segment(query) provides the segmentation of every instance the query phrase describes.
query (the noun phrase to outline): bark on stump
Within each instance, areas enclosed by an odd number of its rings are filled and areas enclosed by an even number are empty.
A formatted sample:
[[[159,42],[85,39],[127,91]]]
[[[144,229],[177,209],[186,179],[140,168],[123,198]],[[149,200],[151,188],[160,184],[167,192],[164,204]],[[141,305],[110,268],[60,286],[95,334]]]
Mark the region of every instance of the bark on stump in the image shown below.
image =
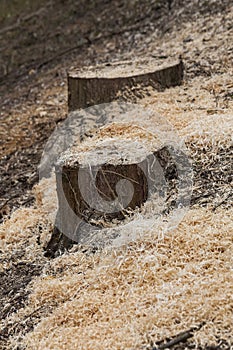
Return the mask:
[[[111,224],[114,220],[122,220],[127,216],[129,212],[142,205],[156,191],[159,195],[163,195],[164,175],[164,169],[159,161],[162,150],[145,150],[145,146],[133,140],[131,140],[115,137],[110,139],[104,140],[97,144],[93,141],[89,149],[86,150],[80,146],[76,149],[72,149],[61,157],[56,167],[56,178],[59,207],[56,220],[56,225],[50,241],[47,247],[46,256],[54,256],[58,251],[62,251],[69,248],[75,243],[79,242],[79,237],[80,229],[83,223],[88,223],[95,227],[106,227]]]
[[[82,108],[98,104],[111,102],[117,98],[118,92],[127,89],[131,89],[139,85],[140,87],[151,86],[157,90],[162,91],[167,88],[182,84],[184,68],[182,60],[177,60],[165,59],[157,60],[153,59],[153,60],[136,61],[132,62],[128,61],[96,66],[94,67],[88,67],[81,69],[72,69],[68,74],[68,107],[69,111],[73,111]]]

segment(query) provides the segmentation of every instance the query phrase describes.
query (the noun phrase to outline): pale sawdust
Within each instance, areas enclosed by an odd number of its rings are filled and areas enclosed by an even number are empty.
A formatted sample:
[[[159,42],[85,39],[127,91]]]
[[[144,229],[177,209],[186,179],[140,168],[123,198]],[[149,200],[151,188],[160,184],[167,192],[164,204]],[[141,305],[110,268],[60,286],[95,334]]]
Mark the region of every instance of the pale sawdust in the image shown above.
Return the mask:
[[[64,116],[67,109],[66,105],[67,93],[65,83],[59,78],[53,79],[53,86],[51,86],[51,81],[47,82],[43,76],[36,81],[35,87],[30,89],[29,93],[33,101],[29,100],[25,101],[23,105],[16,104],[6,112],[3,106],[1,113],[0,138],[3,141],[0,146],[1,157],[7,156],[16,151],[28,147],[26,148],[34,147],[35,142],[41,132],[46,138],[46,125],[50,127],[50,132],[56,125],[57,120]]]
[[[211,133],[216,138],[219,133],[218,141],[223,135],[228,134],[228,138],[232,137],[231,130],[232,124],[233,102],[232,97],[225,101],[224,96],[228,94],[232,93],[233,69],[232,67],[227,74],[215,75],[210,78],[203,79],[199,77],[186,82],[181,86],[168,89],[163,92],[157,92],[153,90],[150,90],[150,95],[139,101],[139,103],[167,119],[178,132],[181,137],[191,136],[191,132],[196,132],[196,134],[204,127],[206,132],[206,136],[208,139],[207,129],[211,128]],[[218,95],[218,103],[219,107],[216,106],[216,98],[212,93],[211,87],[212,85],[220,87],[224,93]]]
[[[74,68],[69,71],[69,76],[76,78],[83,78],[87,79],[91,78],[95,78],[99,79],[100,78],[109,79],[120,78],[133,77],[142,75],[156,72],[157,70],[161,70],[170,67],[174,65],[179,64],[179,61],[170,58],[166,59],[156,59],[150,58],[143,60],[139,60],[135,59],[134,61],[131,60],[127,61],[117,62],[109,64],[93,66],[85,67],[77,69]]]
[[[24,339],[28,349],[88,349],[92,348],[135,349],[176,334],[206,320],[206,326],[195,334],[195,340],[198,345],[215,344],[218,337],[233,341],[232,314],[233,309],[232,260],[233,237],[232,210],[227,211],[220,209],[215,213],[205,209],[195,209],[188,212],[185,219],[178,228],[163,236],[160,226],[152,231],[141,232],[141,238],[131,244],[108,248],[94,255],[89,255],[80,251],[61,256],[46,264],[42,275],[34,280],[30,287],[31,294],[27,306],[11,316],[10,321],[18,322],[42,306],[48,310],[43,312],[44,317],[32,333],[28,334]],[[28,248],[35,250],[32,243],[35,232],[35,223],[41,220],[41,211],[29,208],[26,212],[20,209],[6,224],[6,229],[15,235],[5,235],[5,242],[12,249],[21,241],[28,241]],[[12,338],[12,344],[20,340]],[[53,309],[51,316],[49,310],[52,305]],[[14,229],[16,221],[18,229]]]
[[[69,165],[69,166],[77,162],[82,165],[105,164],[103,163],[119,164],[119,160],[121,159],[121,163],[125,164],[143,161],[147,155],[155,151],[163,144],[158,140],[157,136],[150,132],[146,129],[138,126],[135,121],[131,123],[111,123],[96,130],[91,138],[87,138],[81,143],[77,143],[63,153],[59,160],[59,163]]]

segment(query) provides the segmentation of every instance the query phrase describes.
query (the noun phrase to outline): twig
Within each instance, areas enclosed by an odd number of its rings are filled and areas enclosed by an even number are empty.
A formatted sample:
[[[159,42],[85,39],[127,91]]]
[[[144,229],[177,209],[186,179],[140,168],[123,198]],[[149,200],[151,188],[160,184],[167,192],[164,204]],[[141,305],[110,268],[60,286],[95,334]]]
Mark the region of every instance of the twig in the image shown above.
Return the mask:
[[[199,326],[193,327],[186,331],[180,333],[172,339],[167,342],[157,346],[153,347],[152,350],[162,350],[173,347],[173,346],[185,341],[192,337],[193,337],[195,331],[197,331],[201,329],[206,323],[207,322],[202,322]]]

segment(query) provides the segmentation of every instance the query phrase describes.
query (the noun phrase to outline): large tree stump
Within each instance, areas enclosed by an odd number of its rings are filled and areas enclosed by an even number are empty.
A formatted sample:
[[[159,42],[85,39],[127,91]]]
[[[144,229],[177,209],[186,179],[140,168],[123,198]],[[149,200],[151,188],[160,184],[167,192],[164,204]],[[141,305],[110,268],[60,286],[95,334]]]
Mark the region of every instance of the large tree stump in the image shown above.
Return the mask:
[[[160,160],[163,150],[157,149],[156,141],[146,141],[146,131],[139,127],[113,124],[111,128],[108,124],[105,136],[102,129],[93,138],[73,147],[62,155],[56,166],[56,178],[59,207],[56,220],[56,226],[47,248],[47,256],[53,256],[57,251],[67,249],[74,243],[79,243],[79,235],[85,224],[88,235],[88,228],[104,228],[115,224],[132,214],[133,210],[141,207],[150,196],[156,193],[160,196],[164,195],[166,184],[164,176],[164,171],[167,155],[162,168]],[[140,136],[145,141],[140,143]],[[138,138],[130,137],[131,133]],[[111,129],[111,138],[108,134]]]
[[[173,86],[179,85],[182,83],[184,67],[182,60],[176,60],[176,61],[169,59],[157,60],[153,59],[153,60],[136,61],[132,62],[127,61],[95,66],[96,67],[88,67],[73,69],[68,73],[68,109],[70,111],[98,104],[111,102],[116,99],[119,92],[125,89],[131,89],[139,85],[140,87],[151,86],[160,91]]]

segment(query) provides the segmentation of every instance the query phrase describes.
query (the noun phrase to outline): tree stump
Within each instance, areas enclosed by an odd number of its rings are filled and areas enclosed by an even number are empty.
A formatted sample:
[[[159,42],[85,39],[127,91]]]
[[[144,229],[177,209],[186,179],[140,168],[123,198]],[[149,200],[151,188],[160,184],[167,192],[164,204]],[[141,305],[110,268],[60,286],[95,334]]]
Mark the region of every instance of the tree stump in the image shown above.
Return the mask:
[[[155,193],[163,197],[166,186],[164,175],[164,168],[159,161],[162,150],[158,149],[155,140],[147,142],[145,130],[138,126],[114,124],[106,127],[106,134],[101,130],[94,137],[74,146],[63,154],[56,165],[56,175],[57,191],[59,207],[56,220],[56,225],[50,241],[47,247],[47,256],[54,256],[58,250],[62,251],[79,242],[80,229],[85,225],[87,229],[98,228],[104,228],[118,223],[131,215],[134,210],[140,207]],[[137,135],[137,140],[130,135]],[[108,135],[111,129],[111,136]],[[143,143],[139,141],[143,138]]]
[[[167,88],[182,84],[184,67],[182,60],[163,59],[159,60],[151,59],[152,60],[136,61],[132,62],[128,61],[94,66],[96,67],[85,67],[81,69],[75,68],[68,72],[68,107],[69,111],[73,111],[77,109],[84,108],[98,104],[111,102],[116,99],[119,92],[125,89],[132,89],[137,86],[144,87],[151,86],[157,90],[162,91]]]

